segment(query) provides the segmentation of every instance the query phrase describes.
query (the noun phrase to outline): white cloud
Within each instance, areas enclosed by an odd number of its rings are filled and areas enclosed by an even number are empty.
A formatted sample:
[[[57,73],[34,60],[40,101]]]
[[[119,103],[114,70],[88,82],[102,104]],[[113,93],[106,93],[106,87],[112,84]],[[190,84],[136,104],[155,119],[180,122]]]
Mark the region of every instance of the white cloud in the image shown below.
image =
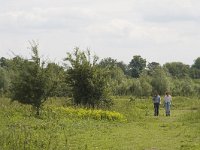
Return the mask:
[[[200,56],[200,46],[198,40],[200,36],[200,18],[200,2],[197,0],[139,0],[114,0],[98,0],[94,1],[90,0],[61,0],[57,1],[53,0],[27,0],[10,0],[4,1],[0,0],[0,56],[5,55],[9,49],[16,50],[16,54],[19,49],[21,54],[26,53],[26,48],[28,44],[27,40],[39,40],[43,54],[47,54],[53,58],[62,59],[67,50],[71,50],[75,46],[79,46],[83,49],[89,47],[101,57],[112,57],[129,62],[133,55],[141,55],[150,61],[155,60],[162,63],[169,61],[178,60],[191,64],[196,57]]]
[[[21,30],[29,30],[36,29],[40,30],[55,29],[67,28],[72,29],[75,27],[84,26],[88,24],[87,22],[91,20],[93,16],[91,12],[88,10],[84,9],[70,8],[71,9],[65,8],[60,7],[58,8],[48,8],[44,9],[40,8],[34,8],[28,11],[21,10],[13,11],[8,12],[0,14],[0,26],[3,30],[8,29],[7,33],[11,29],[21,28]]]
[[[135,8],[142,16],[144,20],[145,21],[156,22],[161,23],[183,21],[199,21],[199,17],[200,11],[199,9],[200,3],[198,0],[180,0],[182,1],[174,0],[163,0],[165,1],[152,0],[146,1],[148,0],[143,0],[138,2],[139,3],[138,7],[135,7]]]

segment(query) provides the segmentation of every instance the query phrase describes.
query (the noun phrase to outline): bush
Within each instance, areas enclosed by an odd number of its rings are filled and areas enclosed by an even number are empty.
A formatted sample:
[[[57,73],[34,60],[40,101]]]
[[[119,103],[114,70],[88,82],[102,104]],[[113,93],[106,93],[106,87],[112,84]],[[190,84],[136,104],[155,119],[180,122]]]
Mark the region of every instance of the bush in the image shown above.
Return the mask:
[[[73,100],[74,104],[78,105],[80,104],[89,107],[99,107],[103,105],[105,106],[105,105],[109,106],[112,104],[110,96],[110,91],[107,82],[107,71],[99,67],[96,63],[96,62],[98,58],[94,56],[94,57],[91,63],[91,58],[90,53],[89,51],[85,52],[79,50],[79,48],[75,48],[74,53],[74,54],[67,53],[69,54],[65,60],[69,62],[70,64],[67,71],[67,81],[70,86],[72,90],[73,96]]]

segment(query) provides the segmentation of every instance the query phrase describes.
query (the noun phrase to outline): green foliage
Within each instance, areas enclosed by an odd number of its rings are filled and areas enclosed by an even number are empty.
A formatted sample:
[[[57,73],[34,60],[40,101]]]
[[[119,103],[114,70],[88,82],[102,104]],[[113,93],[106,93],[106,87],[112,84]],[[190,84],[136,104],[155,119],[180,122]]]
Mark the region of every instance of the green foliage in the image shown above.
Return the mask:
[[[194,79],[200,79],[200,69],[199,69],[192,67],[190,70],[190,77]]]
[[[147,75],[149,73],[145,71],[142,73],[141,74],[139,79],[141,84],[142,90],[142,96],[148,97],[149,96],[152,94],[152,90],[151,79],[152,78]]]
[[[40,149],[56,150],[77,149],[139,149],[157,149],[168,150],[187,149],[198,150],[200,146],[199,142],[200,134],[200,129],[199,125],[200,117],[199,109],[200,103],[199,99],[193,98],[177,97],[173,97],[172,115],[169,117],[164,116],[164,109],[160,107],[160,114],[157,118],[153,116],[153,107],[151,99],[142,99],[134,98],[134,101],[129,102],[129,97],[119,97],[114,99],[114,104],[111,108],[111,112],[115,111],[118,112],[127,118],[127,121],[117,121],[119,120],[111,121],[106,118],[100,119],[92,118],[92,116],[88,117],[86,114],[93,111],[78,108],[73,110],[76,116],[80,113],[80,117],[64,117],[65,115],[68,116],[70,111],[66,110],[67,108],[62,107],[62,102],[59,106],[55,106],[54,102],[58,105],[56,99],[49,107],[47,103],[39,118],[35,118],[30,111],[31,107],[27,105],[22,105],[16,102],[10,103],[8,99],[4,99],[0,98],[0,149],[6,150],[19,149],[37,150]],[[46,108],[52,108],[48,111]],[[54,113],[56,117],[52,117]],[[99,115],[94,114],[94,117]],[[99,111],[97,114],[101,114]],[[174,144],[174,140],[177,142]]]
[[[110,57],[103,59],[99,62],[99,66],[104,67],[102,68],[108,67],[109,68],[113,68],[117,66],[117,60],[113,59]]]
[[[140,56],[139,55],[135,55],[134,57],[133,55],[133,58],[129,64],[129,68],[131,76],[135,78],[138,78],[140,75],[143,69],[145,69],[146,65],[146,59],[144,59]]]
[[[1,96],[7,92],[9,87],[9,75],[7,70],[1,67],[0,68],[0,96]]]
[[[128,67],[125,63],[121,62],[123,61],[119,62],[117,60],[113,59],[110,57],[103,59],[99,62],[99,66],[105,68],[105,67],[109,69],[110,70],[111,68],[111,70],[115,68],[121,68],[121,70],[122,70],[124,74],[128,75]]]
[[[189,72],[190,68],[189,65],[186,65],[181,62],[170,62],[172,63],[167,63],[162,66],[165,68],[167,68],[168,71],[173,77],[182,78],[189,76]]]
[[[191,78],[187,77],[189,78],[179,79],[173,79],[172,81],[173,85],[171,90],[174,96],[192,96],[196,95],[197,92],[199,90],[197,89],[198,87],[196,86],[196,90],[197,90],[196,92],[195,89],[195,85]]]
[[[158,62],[150,62],[152,63],[148,63],[147,67],[149,70],[153,70],[161,66]]]
[[[54,84],[56,80],[56,86],[52,85],[49,86],[55,87],[54,88],[50,94],[51,97],[62,97],[71,96],[70,88],[67,84],[66,81],[66,73],[63,67],[62,67],[55,63],[48,63],[45,69],[46,73],[51,81],[55,81],[50,83],[53,84]]]
[[[152,91],[152,87],[150,83],[143,77],[144,78],[141,78],[133,80],[133,82],[130,88],[130,89],[132,92],[131,94],[138,97],[147,97],[151,95]]]
[[[132,95],[140,97],[143,96],[147,97],[151,95],[152,91],[152,87],[150,83],[150,79],[151,80],[147,74],[143,73],[141,73],[141,75],[139,79],[134,79],[126,76],[122,74],[120,76],[116,76],[119,78],[115,78],[110,81],[112,89],[114,89],[114,95]],[[116,67],[115,72],[117,75],[117,69]]]
[[[142,95],[142,88],[141,83],[139,79],[135,79],[137,80],[134,80],[133,84],[131,88],[132,88],[133,94],[134,95],[138,97],[141,97]]]
[[[193,63],[192,68],[195,68],[200,70],[200,57],[199,57],[194,61],[194,65]]]
[[[162,66],[158,63],[156,62],[152,62],[148,64],[147,67],[148,74],[151,76],[156,69],[157,68],[161,67]]]
[[[16,68],[18,69],[18,73],[13,77],[12,82],[11,88],[12,94],[11,96],[13,100],[16,100],[24,104],[29,104],[36,108],[36,114],[39,115],[39,111],[42,105],[52,93],[56,86],[59,75],[58,76],[59,72],[57,72],[58,77],[54,75],[56,74],[51,74],[51,68],[44,68],[45,63],[43,61],[41,64],[40,59],[38,53],[38,46],[35,42],[31,47],[33,54],[31,61],[24,59],[20,59],[20,65],[19,67],[17,62]]]
[[[101,60],[99,64],[98,64],[102,69],[106,69],[107,70],[108,82],[109,86],[112,91],[112,94],[115,95],[126,95],[131,94],[130,90],[129,89],[132,84],[132,83],[128,77],[124,74],[127,73],[127,66],[122,62],[118,62],[115,60],[110,58],[106,58],[106,59]]]
[[[18,56],[15,57],[11,59],[7,59],[3,57],[1,58],[0,59],[0,91],[1,95],[3,94],[5,96],[10,96],[8,95],[12,92],[10,91],[9,90],[10,85],[11,81],[11,78],[14,78],[18,73],[18,71],[21,67],[23,63],[23,59]]]
[[[80,105],[79,104],[91,107],[100,106],[110,106],[111,104],[111,99],[109,96],[109,89],[107,83],[107,70],[105,69],[100,68],[96,63],[98,59],[95,55],[92,61],[91,59],[90,52],[91,51],[84,52],[79,50],[79,48],[75,48],[74,53],[72,54],[68,53],[66,59],[64,59],[70,63],[70,65],[67,71],[67,81],[70,86],[72,90],[73,96],[73,100],[76,105]]]
[[[151,95],[152,93],[152,88],[151,84],[144,79],[140,79],[142,90],[142,96],[146,96],[147,97]]]
[[[193,81],[189,78],[185,79],[182,81],[182,94],[180,95],[187,96],[192,96],[194,93],[194,85]]]
[[[174,96],[178,96],[182,95],[182,82],[181,84],[180,80],[176,79],[173,80],[173,85],[171,89],[171,93],[172,92]]]
[[[122,79],[120,83],[115,82],[111,82],[116,84],[112,84],[113,94],[113,95],[117,95],[121,96],[126,95],[132,95],[133,91],[132,88],[132,84],[133,86],[134,81],[135,80],[131,79],[125,77],[123,78]]]
[[[97,56],[91,57],[89,52],[74,51],[74,54],[68,53],[66,59],[68,67],[60,65],[53,62],[45,63],[39,61],[41,61],[38,54],[38,45],[33,40],[31,47],[33,55],[31,59],[25,59],[19,56],[14,56],[14,58],[8,59],[1,57],[0,60],[0,95],[6,96],[13,95],[13,86],[11,86],[11,80],[15,82],[20,88],[20,84],[24,82],[22,78],[19,82],[19,75],[31,83],[33,79],[28,79],[29,74],[31,75],[37,63],[39,64],[39,71],[35,70],[32,76],[40,78],[40,76],[49,76],[46,83],[40,82],[38,78],[38,86],[44,86],[50,92],[43,92],[46,93],[50,93],[49,96],[54,97],[63,97],[67,96],[72,97],[75,104],[80,104],[87,105],[90,107],[94,107],[94,105],[103,106],[109,105],[112,103],[109,95],[125,95],[142,97],[143,96],[150,96],[152,92],[157,91],[161,94],[164,94],[167,90],[171,91],[173,95],[196,96],[200,95],[199,84],[197,83],[193,83],[196,79],[200,79],[199,58],[196,59],[191,67],[188,65],[178,62],[167,63],[162,66],[159,63],[155,62],[148,63],[146,68],[146,60],[138,55],[133,56],[133,57],[129,64],[127,65],[122,62],[118,62],[117,60],[110,57],[103,59],[98,63],[97,60],[98,60]],[[27,90],[31,90],[31,86],[23,89]],[[135,80],[136,77],[139,81]]]
[[[8,68],[9,66],[9,60],[3,57],[1,57],[0,60],[0,67],[4,68]]]
[[[153,72],[151,84],[153,88],[153,89],[151,90],[156,91],[160,94],[164,94],[166,91],[170,91],[170,87],[169,80],[167,76],[165,71],[161,68],[156,68],[154,72]]]
[[[108,84],[110,88],[112,91],[113,95],[126,95],[128,91],[129,85],[128,79],[127,78],[124,74],[124,73],[121,68],[120,68],[116,66],[115,66],[111,68],[103,68],[101,69],[105,69],[107,70]]]
[[[199,97],[200,97],[200,84],[198,83],[194,83],[194,95],[195,95]]]

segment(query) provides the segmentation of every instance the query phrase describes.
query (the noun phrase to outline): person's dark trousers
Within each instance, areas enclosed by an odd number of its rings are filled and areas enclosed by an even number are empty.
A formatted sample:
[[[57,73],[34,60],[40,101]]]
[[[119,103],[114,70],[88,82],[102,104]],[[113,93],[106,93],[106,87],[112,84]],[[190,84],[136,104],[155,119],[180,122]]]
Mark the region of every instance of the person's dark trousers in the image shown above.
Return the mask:
[[[159,103],[154,103],[154,116],[158,116],[159,114]]]

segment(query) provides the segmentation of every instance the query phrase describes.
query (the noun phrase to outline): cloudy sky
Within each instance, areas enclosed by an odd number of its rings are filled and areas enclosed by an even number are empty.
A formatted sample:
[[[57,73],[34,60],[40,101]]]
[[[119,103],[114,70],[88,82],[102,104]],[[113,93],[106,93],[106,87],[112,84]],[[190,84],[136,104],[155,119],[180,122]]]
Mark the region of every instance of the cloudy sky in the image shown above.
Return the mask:
[[[66,52],[72,52],[73,48],[77,46],[84,50],[88,48],[100,58],[111,57],[128,64],[134,55],[140,55],[149,62],[155,61],[163,64],[167,62],[179,61],[191,65],[196,58],[200,56],[200,0],[0,0],[0,57],[13,57],[13,53],[26,57],[30,56],[29,41],[34,40],[39,42],[40,55],[45,58],[49,58],[54,61],[60,61],[66,56]]]

